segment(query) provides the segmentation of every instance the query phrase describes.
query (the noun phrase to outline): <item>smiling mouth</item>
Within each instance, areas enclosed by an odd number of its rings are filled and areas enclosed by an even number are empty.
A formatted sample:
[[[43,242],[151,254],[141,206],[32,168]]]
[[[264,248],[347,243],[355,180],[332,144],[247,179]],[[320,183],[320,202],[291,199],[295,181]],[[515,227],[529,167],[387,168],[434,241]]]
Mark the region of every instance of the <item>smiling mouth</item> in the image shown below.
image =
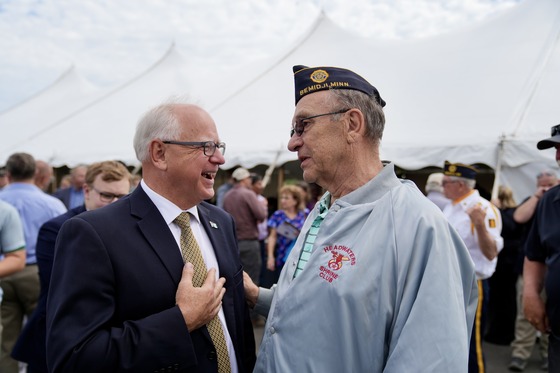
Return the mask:
[[[215,175],[215,173],[205,172],[201,174],[203,175],[202,176],[207,179],[212,180],[214,179]]]

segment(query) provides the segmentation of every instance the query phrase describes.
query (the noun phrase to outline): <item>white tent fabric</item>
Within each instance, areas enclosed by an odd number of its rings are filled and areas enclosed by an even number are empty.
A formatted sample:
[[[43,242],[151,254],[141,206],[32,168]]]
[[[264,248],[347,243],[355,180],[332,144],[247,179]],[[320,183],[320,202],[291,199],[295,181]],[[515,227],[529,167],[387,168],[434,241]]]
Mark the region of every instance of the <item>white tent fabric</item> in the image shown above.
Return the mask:
[[[142,74],[122,85],[106,91],[101,95],[90,100],[74,110],[68,110],[64,116],[48,117],[46,129],[26,134],[26,142],[14,144],[7,153],[3,148],[0,157],[5,159],[14,151],[26,151],[38,158],[47,160],[55,167],[64,165],[73,166],[80,163],[88,163],[108,159],[118,159],[130,165],[138,164],[132,145],[132,141],[137,123],[142,114],[150,108],[172,97],[185,97],[194,89],[191,76],[195,75],[191,67],[172,45],[162,58]],[[0,126],[4,127],[4,118],[0,116]],[[54,110],[59,110],[66,103],[62,102]],[[17,129],[7,133],[12,138]],[[44,109],[46,114],[51,109]]]
[[[266,64],[239,72],[221,70],[210,76],[201,77],[200,68],[190,65],[172,47],[162,59],[142,75],[76,109],[58,116],[40,131],[27,133],[16,141],[11,140],[15,129],[4,127],[5,116],[0,116],[1,135],[9,138],[10,145],[0,147],[0,160],[14,151],[26,151],[57,166],[115,158],[130,164],[137,164],[132,147],[132,139],[136,123],[143,112],[171,96],[188,94],[210,111],[216,121],[221,138],[227,145],[225,169],[240,165],[250,168],[258,164],[277,165],[296,159],[296,155],[286,150],[294,102],[292,66],[300,64],[342,66],[356,71],[377,87],[388,104],[385,109],[387,122],[381,149],[381,157],[409,170],[442,165],[444,160],[468,163],[483,163],[497,169],[498,181],[513,188],[518,199],[533,192],[536,173],[543,167],[555,167],[553,151],[537,151],[535,143],[548,136],[550,127],[560,121],[560,105],[555,104],[556,88],[560,86],[560,2],[556,0],[529,0],[493,18],[455,32],[421,40],[395,41],[361,38],[343,29],[321,14],[309,31],[286,53]]]
[[[556,0],[534,0],[524,2],[499,16],[459,31],[427,39],[410,41],[390,41],[359,38],[345,31],[323,15],[304,39],[265,73],[257,78],[212,112],[217,121],[224,124],[220,129],[222,137],[228,142],[228,166],[239,164],[250,167],[258,163],[270,163],[280,151],[279,164],[297,158],[285,149],[294,102],[292,66],[300,64],[312,66],[342,66],[356,71],[377,87],[388,104],[385,109],[387,122],[381,149],[381,157],[409,170],[443,165],[444,160],[467,163],[483,163],[494,168],[500,163],[499,182],[512,187],[518,200],[534,191],[535,177],[541,167],[555,167],[553,151],[537,151],[535,142],[548,136],[550,127],[560,120],[560,106],[553,101],[560,83],[560,2]]]
[[[65,117],[96,99],[102,94],[102,90],[86,80],[79,73],[73,65],[55,81],[47,87],[33,96],[15,106],[8,109],[0,114],[0,165],[12,153],[21,149],[31,138],[49,130],[49,126]]]

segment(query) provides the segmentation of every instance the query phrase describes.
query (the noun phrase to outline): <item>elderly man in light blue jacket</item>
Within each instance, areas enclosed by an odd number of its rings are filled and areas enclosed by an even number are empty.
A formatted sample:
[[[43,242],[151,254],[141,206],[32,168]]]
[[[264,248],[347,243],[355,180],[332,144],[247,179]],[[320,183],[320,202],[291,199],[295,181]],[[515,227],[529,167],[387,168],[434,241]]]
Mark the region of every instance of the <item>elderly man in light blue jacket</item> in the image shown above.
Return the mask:
[[[247,301],[268,318],[254,372],[467,372],[470,336],[477,302],[477,286],[473,263],[464,244],[436,206],[424,197],[412,182],[397,178],[392,164],[383,165],[378,154],[385,120],[382,108],[385,104],[376,88],[354,72],[342,68],[294,66],[296,106],[288,149],[298,153],[305,181],[318,184],[327,190],[308,218],[284,267],[277,285],[271,289],[258,288],[245,276]]]

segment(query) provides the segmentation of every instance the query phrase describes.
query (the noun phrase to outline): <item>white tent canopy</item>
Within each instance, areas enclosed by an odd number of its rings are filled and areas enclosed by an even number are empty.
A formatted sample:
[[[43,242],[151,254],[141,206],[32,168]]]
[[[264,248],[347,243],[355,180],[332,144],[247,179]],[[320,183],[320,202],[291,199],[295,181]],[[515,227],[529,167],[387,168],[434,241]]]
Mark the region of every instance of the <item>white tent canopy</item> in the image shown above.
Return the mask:
[[[73,65],[66,71],[53,83],[33,96],[0,114],[0,164],[4,161],[10,154],[23,148],[30,139],[50,130],[50,126],[66,117],[73,112],[83,107],[102,95],[102,90],[96,87],[82,77]],[[51,148],[53,144],[46,144],[42,147]]]
[[[442,166],[444,161],[486,164],[494,168],[501,162],[500,182],[513,188],[518,198],[532,193],[539,167],[555,167],[553,151],[537,151],[535,142],[549,135],[549,129],[560,119],[560,105],[553,103],[560,80],[560,2],[553,0],[527,1],[497,17],[457,32],[422,40],[406,41],[388,41],[359,38],[345,31],[322,15],[307,36],[273,66],[213,112],[218,122],[225,124],[220,129],[222,137],[234,146],[228,165],[240,164],[251,166],[257,163],[270,163],[280,148],[280,164],[296,157],[285,149],[294,102],[292,66],[300,64],[347,67],[359,73],[377,87],[388,104],[385,109],[387,122],[380,155],[405,169],[413,170],[430,166]]]
[[[27,151],[37,158],[46,160],[55,166],[67,165],[72,166],[81,163],[87,163],[108,159],[118,159],[128,164],[138,164],[131,144],[136,125],[142,114],[150,108],[175,96],[186,97],[193,89],[192,76],[196,75],[191,67],[172,45],[161,59],[142,74],[120,86],[107,90],[83,103],[85,97],[80,97],[82,105],[70,108],[62,116],[57,112],[67,107],[66,101],[54,97],[49,97],[51,101],[59,100],[51,109],[43,109],[37,116],[55,109],[58,115],[51,115],[43,120],[43,128],[25,133],[25,142],[14,143],[11,147],[2,148],[0,156],[5,159],[15,151]],[[3,130],[11,140],[18,132],[17,127]],[[0,115],[0,126],[4,127],[5,118]],[[54,95],[51,89],[44,94]],[[28,107],[22,104],[22,109]],[[22,122],[21,116],[17,119]]]
[[[282,164],[297,157],[286,149],[294,102],[292,66],[300,64],[342,66],[356,71],[377,87],[386,101],[386,128],[381,147],[381,157],[405,169],[413,170],[431,166],[442,166],[444,160],[468,163],[483,163],[495,168],[500,182],[513,188],[518,199],[533,192],[536,173],[544,166],[555,167],[553,151],[537,151],[535,143],[549,134],[549,129],[560,119],[560,106],[553,101],[560,83],[560,2],[556,0],[530,0],[490,19],[455,32],[421,40],[404,41],[365,39],[346,31],[321,14],[311,28],[290,50],[271,62],[242,72],[223,71],[203,78],[196,66],[189,66],[173,47],[161,60],[139,77],[93,100],[78,110],[68,110],[67,115],[59,115],[39,132],[26,133],[25,142],[11,140],[16,129],[4,127],[5,114],[0,115],[0,129],[12,144],[0,148],[0,160],[14,151],[27,151],[58,166],[115,158],[131,164],[137,163],[132,147],[132,139],[136,123],[143,112],[171,96],[188,94],[209,110],[216,121],[221,138],[227,145],[225,169],[240,165],[250,168],[258,164]]]

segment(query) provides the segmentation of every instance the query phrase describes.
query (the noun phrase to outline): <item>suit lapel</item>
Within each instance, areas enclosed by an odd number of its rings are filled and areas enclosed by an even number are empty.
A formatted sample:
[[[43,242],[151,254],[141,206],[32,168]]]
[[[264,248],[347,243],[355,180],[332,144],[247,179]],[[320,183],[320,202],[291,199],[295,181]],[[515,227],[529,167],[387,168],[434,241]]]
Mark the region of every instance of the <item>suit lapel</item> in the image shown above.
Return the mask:
[[[220,227],[219,221],[211,218],[209,210],[199,203],[198,208],[199,217],[201,222],[207,234],[213,247],[220,271],[222,277],[229,277],[234,274],[229,272],[230,262],[230,258],[227,252],[227,247],[228,243],[225,241],[224,236],[221,231],[224,227]]]
[[[156,253],[176,284],[180,281],[183,265],[179,249],[175,240],[169,228],[156,207],[141,187],[137,187],[130,196],[131,214],[138,219],[138,227],[152,248]]]

